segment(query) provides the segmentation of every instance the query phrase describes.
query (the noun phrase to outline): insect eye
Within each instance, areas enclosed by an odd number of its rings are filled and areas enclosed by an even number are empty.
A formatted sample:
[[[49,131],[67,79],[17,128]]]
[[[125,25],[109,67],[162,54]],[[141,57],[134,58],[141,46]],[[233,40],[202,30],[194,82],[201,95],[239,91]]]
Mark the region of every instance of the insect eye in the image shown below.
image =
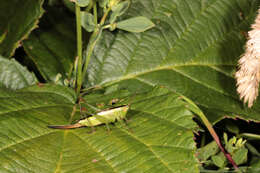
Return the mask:
[[[110,105],[114,105],[120,100],[118,99],[113,99],[110,101]]]

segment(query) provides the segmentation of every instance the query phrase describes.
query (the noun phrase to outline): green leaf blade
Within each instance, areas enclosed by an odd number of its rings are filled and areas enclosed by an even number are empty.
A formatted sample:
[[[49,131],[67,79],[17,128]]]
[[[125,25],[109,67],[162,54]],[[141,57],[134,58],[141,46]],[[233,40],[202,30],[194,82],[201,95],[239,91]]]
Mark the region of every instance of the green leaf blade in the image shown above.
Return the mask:
[[[127,128],[117,125],[121,123],[116,123],[116,127],[111,126],[112,128],[111,133],[108,137],[105,132],[98,127],[96,133],[85,139],[90,143],[95,146],[97,151],[104,151],[101,158],[92,158],[98,160],[108,160],[108,165],[112,165],[113,169],[116,172],[128,171],[139,172],[147,171],[154,172],[172,172],[179,171],[183,172],[198,171],[197,165],[198,163],[195,157],[195,148],[192,131],[196,127],[192,119],[192,113],[184,107],[186,103],[182,102],[177,95],[169,92],[165,89],[158,89],[158,88],[146,93],[134,96],[136,98],[129,98],[132,102],[127,118],[129,120]],[[96,96],[93,98],[89,96],[84,98],[84,100],[92,100],[93,103],[97,103],[104,102],[104,96],[100,95],[100,97]],[[116,97],[120,100],[125,100],[124,98]],[[108,154],[112,152],[114,153],[112,157]],[[183,117],[185,117],[187,121],[183,121]],[[155,167],[151,166],[153,165],[158,165]],[[108,147],[107,143],[110,143]]]
[[[5,58],[0,55],[0,87],[3,87],[15,90],[18,89],[19,89],[35,84],[37,81],[37,79],[34,74],[30,72],[24,67],[15,60],[13,59],[9,60]]]
[[[91,13],[85,12],[81,12],[81,24],[84,29],[89,32],[93,32],[95,28],[94,17]]]
[[[116,24],[116,28],[130,32],[134,32],[136,33],[143,32],[154,27],[155,26],[153,22],[147,18],[142,16],[138,17],[135,17],[121,21],[117,23]]]
[[[66,99],[71,97],[70,94],[65,97],[63,95],[67,94],[64,92],[62,96],[53,92],[31,92],[29,90],[15,92],[0,88],[0,96],[1,100],[0,107],[0,122],[1,126],[0,135],[1,139],[0,146],[0,171],[3,172],[10,171],[17,172],[31,172],[32,170],[36,172],[50,172],[54,170],[60,157],[59,152],[63,143],[63,136],[61,136],[46,127],[47,124],[51,124],[64,121],[63,122],[72,120],[73,118],[70,114],[73,109],[73,105],[70,100]],[[40,87],[44,89],[44,86]],[[34,86],[40,88],[39,86]],[[16,161],[13,160],[14,157]],[[4,156],[8,155],[8,157]]]
[[[109,19],[110,24],[112,24],[116,21],[117,17],[121,16],[122,15],[126,12],[130,5],[130,1],[128,0],[126,1],[120,2],[120,3],[114,6],[112,6],[112,11],[113,11]]]
[[[24,48],[30,59],[34,62],[38,69],[40,73],[46,81],[50,81],[55,82],[56,76],[61,73],[63,80],[68,77],[73,65],[76,55],[75,22],[71,17],[64,12],[64,10],[59,10],[49,9],[48,15],[44,16],[42,22],[40,25],[41,27],[33,32],[32,33],[27,40],[26,39],[23,43]],[[49,28],[47,30],[43,28]]]
[[[14,53],[15,49],[20,46],[21,41],[28,37],[28,36],[33,29],[37,27],[37,24],[39,19],[42,15],[44,11],[42,8],[43,0],[33,0],[35,1],[27,0],[12,0],[10,1],[1,1],[0,4],[1,8],[0,17],[1,22],[0,27],[0,34],[1,36],[5,35],[5,39],[1,40],[0,47],[0,54],[6,57],[11,57]]]
[[[156,1],[134,1],[128,11],[127,16],[134,16],[139,15],[148,17],[155,21],[156,25],[153,29],[145,32],[136,34],[119,32],[114,36],[106,33],[97,46],[100,50],[105,50],[105,53],[94,52],[91,68],[89,71],[89,80],[93,85],[108,86],[130,80],[136,80],[152,86],[159,85],[163,85],[171,90],[187,97],[194,101],[203,110],[210,121],[214,123],[220,120],[225,116],[235,117],[238,116],[243,119],[249,120],[260,121],[259,116],[259,100],[252,109],[246,108],[240,100],[236,92],[236,84],[233,75],[236,68],[238,58],[243,53],[243,49],[246,39],[241,33],[241,31],[247,31],[256,14],[260,2],[255,0],[227,1],[203,1],[197,0],[190,2],[180,1],[166,1],[162,2]],[[242,11],[244,18],[238,16]],[[147,9],[143,11],[140,9]]]
[[[77,5],[81,7],[85,7],[88,6],[88,5],[90,1],[91,0],[77,0],[75,1]]]
[[[185,108],[186,103],[179,99],[178,95],[174,94],[163,88],[156,88],[146,93],[136,95],[132,103],[130,110],[127,115],[129,121],[126,127],[117,122],[114,125],[110,124],[111,132],[108,132],[105,126],[97,126],[95,133],[87,133],[92,130],[89,128],[83,128],[71,130],[57,130],[47,128],[47,125],[58,124],[69,124],[80,118],[78,108],[75,115],[72,114],[74,105],[72,101],[74,97],[71,90],[62,86],[46,85],[40,86],[35,86],[15,92],[1,89],[0,96],[4,101],[0,103],[0,122],[1,128],[0,135],[1,139],[0,148],[0,170],[3,172],[7,170],[12,171],[18,169],[22,172],[30,172],[31,170],[39,172],[76,172],[82,171],[91,172],[124,172],[128,171],[139,172],[176,172],[180,171],[185,173],[198,172],[198,162],[195,156],[195,143],[193,140],[193,132],[196,128],[195,124],[192,120],[193,114]],[[115,92],[108,95],[100,95],[100,97],[91,94],[83,98],[90,101],[89,104],[96,104],[102,102],[108,103],[115,96]],[[129,102],[129,97],[119,94],[117,98],[123,99],[124,102]],[[189,121],[180,121],[184,118]],[[90,97],[95,99],[90,100]]]

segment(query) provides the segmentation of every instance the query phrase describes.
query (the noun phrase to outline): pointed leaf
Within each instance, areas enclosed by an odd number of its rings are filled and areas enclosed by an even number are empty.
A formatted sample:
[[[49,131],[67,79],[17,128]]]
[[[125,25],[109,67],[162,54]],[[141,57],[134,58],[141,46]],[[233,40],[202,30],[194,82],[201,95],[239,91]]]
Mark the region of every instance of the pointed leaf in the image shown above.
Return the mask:
[[[248,154],[248,149],[244,148],[240,148],[239,150],[235,152],[233,157],[235,162],[239,165],[242,164],[246,163],[247,162]]]
[[[153,22],[147,18],[142,16],[138,17],[135,17],[121,21],[117,23],[116,24],[116,28],[131,32],[143,32],[155,26]]]
[[[76,56],[76,43],[75,34],[76,36],[75,27],[75,23],[74,19],[67,15],[64,11],[55,9],[49,9],[48,15],[44,16],[40,24],[40,28],[34,31],[27,40],[24,41],[23,44],[26,52],[36,65],[42,76],[48,81],[55,81],[57,75],[60,74],[62,75],[62,79],[65,79],[73,66],[74,60]]]
[[[89,81],[92,85],[107,86],[125,82],[129,80],[134,81],[153,86],[156,85],[162,85],[189,98],[201,107],[212,123],[216,122],[227,116],[234,117],[238,116],[241,118],[248,120],[260,121],[260,97],[252,109],[249,109],[240,101],[236,91],[236,85],[233,74],[236,69],[238,59],[243,52],[243,49],[246,39],[242,33],[247,31],[254,20],[260,1],[256,0],[216,0],[208,1],[194,0],[190,1],[176,0],[159,1],[157,0],[143,0],[141,1],[134,1],[128,11],[127,16],[145,16],[155,21],[156,25],[153,29],[137,34],[123,32],[119,32],[115,35],[105,32],[99,43],[96,47],[88,77]]]
[[[81,24],[84,29],[89,32],[93,32],[95,28],[94,17],[91,13],[85,12],[81,12]]]
[[[75,0],[76,4],[81,7],[85,7],[88,6],[88,5],[90,1],[91,0]]]
[[[34,84],[38,81],[37,80],[34,74],[30,72],[24,67],[20,64],[14,59],[10,59],[10,60],[5,58],[0,55],[0,87],[5,87],[13,90],[23,88]]]
[[[197,156],[198,158],[202,163],[207,161],[208,158],[217,154],[220,150],[216,142],[214,141],[211,142],[203,147],[198,149],[197,152],[198,156]]]
[[[0,54],[6,57],[9,57],[13,55],[15,49],[20,46],[20,42],[27,37],[34,28],[36,28],[39,18],[42,16],[43,12],[42,6],[43,0],[10,0],[6,1],[4,0],[0,2],[1,11],[0,9],[0,37],[4,35],[5,38],[0,42]]]
[[[128,0],[121,2],[118,4],[112,7],[112,11],[113,11],[109,19],[110,24],[112,24],[116,21],[117,17],[121,16],[122,15],[126,12],[130,5],[130,1]]]
[[[169,172],[198,173],[198,163],[195,157],[195,143],[193,140],[193,131],[195,128],[195,124],[192,120],[193,115],[190,111],[186,109],[186,103],[181,100],[178,95],[174,94],[163,88],[156,88],[149,92],[136,95],[132,100],[131,107],[127,114],[129,121],[127,126],[123,126],[118,122],[110,126],[111,132],[108,133],[105,126],[98,126],[95,133],[89,133],[92,128],[82,128],[71,130],[58,130],[47,128],[47,125],[64,124],[69,124],[79,118],[79,110],[72,109],[76,99],[75,91],[62,86],[44,85],[32,87],[15,92],[7,90],[0,89],[0,96],[1,100],[0,105],[0,136],[1,140],[0,145],[0,172],[56,172],[148,172],[152,173],[165,172]],[[107,103],[116,95],[120,98],[119,105],[122,100],[127,104],[132,99],[124,95],[112,93],[108,95],[99,94],[89,95],[85,98],[91,105],[102,102]],[[71,112],[77,111],[75,115]],[[94,100],[87,98],[95,98]]]

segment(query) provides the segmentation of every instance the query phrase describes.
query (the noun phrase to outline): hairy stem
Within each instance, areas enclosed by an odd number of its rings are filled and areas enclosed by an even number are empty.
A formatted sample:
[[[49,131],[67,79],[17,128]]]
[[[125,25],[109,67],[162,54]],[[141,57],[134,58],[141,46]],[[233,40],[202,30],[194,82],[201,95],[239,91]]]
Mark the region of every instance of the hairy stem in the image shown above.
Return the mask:
[[[78,57],[77,72],[77,86],[76,91],[77,95],[79,95],[82,84],[82,37],[81,22],[81,18],[80,7],[76,4],[75,3],[76,19],[77,36],[77,53]]]

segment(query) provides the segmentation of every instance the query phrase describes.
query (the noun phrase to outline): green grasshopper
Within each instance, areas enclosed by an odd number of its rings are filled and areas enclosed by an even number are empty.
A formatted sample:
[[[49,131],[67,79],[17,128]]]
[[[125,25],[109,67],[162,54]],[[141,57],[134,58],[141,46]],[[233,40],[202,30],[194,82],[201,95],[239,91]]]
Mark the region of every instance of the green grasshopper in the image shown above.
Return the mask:
[[[108,124],[111,123],[115,122],[116,120],[122,122],[122,120],[126,120],[126,115],[129,109],[129,105],[123,105],[121,106],[106,110],[100,112],[95,115],[92,116],[79,121],[75,124],[69,125],[52,125],[48,126],[49,128],[64,129],[70,129],[82,127],[86,126],[88,127],[92,127],[104,124],[107,126],[108,130],[110,130]]]

